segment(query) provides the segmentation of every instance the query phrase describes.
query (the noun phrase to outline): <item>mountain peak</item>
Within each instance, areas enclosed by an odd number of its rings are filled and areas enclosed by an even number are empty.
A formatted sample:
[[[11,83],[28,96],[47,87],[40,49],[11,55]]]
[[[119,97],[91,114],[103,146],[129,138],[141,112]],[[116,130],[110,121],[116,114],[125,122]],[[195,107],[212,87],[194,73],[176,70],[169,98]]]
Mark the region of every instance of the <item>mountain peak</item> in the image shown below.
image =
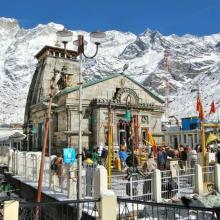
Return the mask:
[[[170,111],[173,115],[184,114],[179,110],[185,109],[187,114],[195,114],[191,108],[194,97],[191,96],[191,92],[197,83],[206,93],[206,104],[209,100],[210,92],[219,96],[215,98],[220,104],[220,87],[218,86],[220,82],[220,36],[219,34],[202,37],[196,37],[192,35],[179,36],[175,35],[164,36],[158,30],[145,29],[147,30],[138,36],[128,32],[123,32],[115,30],[106,31],[106,41],[101,46],[95,59],[83,59],[84,77],[85,80],[90,80],[96,78],[101,78],[113,72],[121,72],[122,67],[126,64],[130,66],[124,73],[147,85],[152,90],[164,95],[165,89],[165,84],[164,79],[168,79],[170,86],[170,99],[174,102],[170,104]],[[22,121],[26,98],[32,76],[36,67],[36,60],[34,56],[40,49],[46,45],[54,45],[56,41],[56,30],[63,30],[63,25],[51,22],[47,24],[39,24],[34,28],[26,30],[18,29],[18,23],[16,19],[6,18],[0,18],[0,94],[2,94],[0,101],[1,110],[0,117],[5,122],[9,122]],[[86,48],[86,54],[91,55],[95,53],[95,46],[89,42]],[[169,66],[169,71],[164,61],[164,50],[167,49],[169,54],[168,60]],[[81,33],[87,38],[90,33],[83,31],[73,31],[74,36]],[[19,115],[15,113],[14,109],[16,109]],[[72,43],[67,45],[71,47]],[[183,104],[188,107],[184,108]]]
[[[49,27],[49,28],[53,28],[57,30],[61,30],[65,27],[63,25],[54,23],[55,22],[50,22],[47,24],[39,24],[33,29],[45,29]]]
[[[139,35],[142,36],[161,36],[161,33],[159,31],[155,30],[153,30],[148,28],[141,34]]]
[[[10,18],[0,17],[0,28],[8,29],[15,28],[19,28],[19,24],[17,20],[13,18]]]

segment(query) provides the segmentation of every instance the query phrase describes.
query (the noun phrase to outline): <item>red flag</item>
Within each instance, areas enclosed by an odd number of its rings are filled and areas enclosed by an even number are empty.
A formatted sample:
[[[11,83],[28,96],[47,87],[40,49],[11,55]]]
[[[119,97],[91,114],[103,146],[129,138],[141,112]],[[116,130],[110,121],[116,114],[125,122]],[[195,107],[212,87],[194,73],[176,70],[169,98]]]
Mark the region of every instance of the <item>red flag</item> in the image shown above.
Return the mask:
[[[214,99],[211,104],[211,106],[209,114],[217,112],[216,111],[216,107],[215,106]]]
[[[200,97],[198,93],[197,101],[196,110],[198,112],[200,112],[202,104],[201,103]]]
[[[197,100],[197,104],[196,109],[198,113],[199,111],[199,117],[202,121],[204,118],[204,114],[202,105],[199,94],[198,95]]]

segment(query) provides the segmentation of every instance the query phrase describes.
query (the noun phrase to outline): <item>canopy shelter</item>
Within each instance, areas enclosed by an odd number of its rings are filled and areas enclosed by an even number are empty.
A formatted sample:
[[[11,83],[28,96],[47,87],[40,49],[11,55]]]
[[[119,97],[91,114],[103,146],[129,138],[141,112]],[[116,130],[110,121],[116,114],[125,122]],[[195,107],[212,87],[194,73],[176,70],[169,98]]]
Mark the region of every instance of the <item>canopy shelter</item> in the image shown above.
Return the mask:
[[[205,129],[215,128],[219,129],[220,127],[220,123],[209,123],[211,124],[201,122],[201,134],[202,146],[202,150],[203,164],[206,164],[206,143],[210,140],[206,140],[205,135],[205,131],[206,131]],[[211,136],[210,139],[213,139],[213,136]]]
[[[5,129],[7,130],[1,130],[0,133],[0,146],[8,146],[12,148],[20,149],[21,145],[21,141],[27,136],[21,132],[23,131],[15,130],[11,130]]]
[[[16,131],[16,130],[8,137],[11,139],[20,141],[24,139],[26,136],[26,135],[19,131]]]
[[[213,142],[214,141],[220,140],[219,139],[219,137],[212,133],[209,133],[209,134],[206,140],[206,146]]]

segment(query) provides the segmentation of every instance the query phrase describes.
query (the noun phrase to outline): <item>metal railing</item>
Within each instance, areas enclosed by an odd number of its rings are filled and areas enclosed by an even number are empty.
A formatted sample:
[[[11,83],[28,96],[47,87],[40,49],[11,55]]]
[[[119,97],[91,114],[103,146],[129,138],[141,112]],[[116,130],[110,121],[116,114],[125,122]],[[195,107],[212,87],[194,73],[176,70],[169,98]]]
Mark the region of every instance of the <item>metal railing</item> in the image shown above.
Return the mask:
[[[139,201],[135,200],[123,199],[118,198],[118,220],[140,219],[143,220],[186,220],[184,219],[191,220],[216,220],[220,219],[220,208],[215,208],[193,207],[187,207],[182,205],[178,205],[166,203],[158,203]]]
[[[0,204],[0,220],[3,220],[4,218],[4,205],[2,201]]]
[[[151,201],[153,192],[152,184],[153,180],[152,175],[150,175],[145,178],[140,176],[136,177],[131,176],[130,180],[126,179],[127,173],[122,175],[113,175],[109,180],[108,188],[114,191],[117,196],[121,198],[127,198],[147,201]],[[171,199],[174,197],[180,197],[186,194],[191,194],[195,192],[195,173],[193,167],[185,170],[177,168],[172,170],[161,171],[161,191],[163,199]],[[16,152],[13,152],[12,162],[16,168],[15,173],[23,177],[28,181],[37,182],[40,163],[40,154],[30,152],[25,154]],[[59,175],[58,172],[51,171],[50,166],[50,159],[46,157],[43,181],[43,187],[51,187],[48,189],[58,193],[62,192],[67,195],[70,177],[69,172],[66,166],[62,166],[64,170],[62,175]],[[87,165],[84,164],[85,172],[84,176],[82,176],[82,188],[83,198],[91,198],[94,194],[94,180],[93,175],[97,164]],[[204,185],[204,191],[211,191],[214,186],[214,166],[207,166],[202,168]],[[78,175],[74,175],[75,181]]]
[[[181,197],[183,195],[189,194],[193,194],[195,191],[195,169],[193,168],[189,168],[185,170],[181,170],[183,169],[177,171],[178,175],[177,176],[178,192],[178,196]]]
[[[21,172],[22,176],[26,176],[26,158],[25,154],[20,154],[19,157],[19,161],[20,169],[18,170],[18,174],[19,176]]]
[[[93,175],[94,177],[94,172],[97,166],[97,164],[86,165],[84,164],[83,166],[85,170],[85,172],[83,176],[82,177],[82,194],[83,198],[89,198],[94,196],[94,180]]]
[[[166,199],[170,199],[174,197],[175,197],[178,192],[178,182],[176,178],[177,177],[172,177],[172,172],[169,170],[165,170],[167,171],[161,171],[161,190],[162,198]]]
[[[152,200],[152,173],[149,173],[147,177],[143,177],[139,175],[135,175],[131,176],[129,180],[125,178],[128,175],[115,175],[111,176],[111,180],[108,184],[108,188],[114,191],[117,197],[122,198],[127,198],[139,200],[150,201]]]
[[[26,157],[26,176],[25,174],[26,179],[32,181],[37,181],[38,179],[38,175],[37,177],[38,172],[37,163],[38,165],[37,161],[40,160],[37,155],[31,154],[27,154]]]
[[[203,180],[204,190],[206,192],[208,191],[209,192],[213,190],[214,186],[214,166],[206,166],[202,167]]]
[[[19,205],[19,220],[36,220],[34,219],[43,220],[67,220],[76,219],[77,217],[77,208],[80,206],[82,210],[82,215],[81,220],[94,220],[99,218],[98,207],[99,199],[93,199],[91,200],[73,200],[58,202],[48,202],[36,203],[24,202],[26,203],[21,202]]]
[[[175,173],[174,174],[171,170],[161,171],[161,188],[162,198],[166,199],[170,199],[174,197],[181,197],[181,196],[186,194],[190,194],[194,193],[195,189],[195,172],[194,168],[190,168],[185,170],[181,169],[177,169]]]

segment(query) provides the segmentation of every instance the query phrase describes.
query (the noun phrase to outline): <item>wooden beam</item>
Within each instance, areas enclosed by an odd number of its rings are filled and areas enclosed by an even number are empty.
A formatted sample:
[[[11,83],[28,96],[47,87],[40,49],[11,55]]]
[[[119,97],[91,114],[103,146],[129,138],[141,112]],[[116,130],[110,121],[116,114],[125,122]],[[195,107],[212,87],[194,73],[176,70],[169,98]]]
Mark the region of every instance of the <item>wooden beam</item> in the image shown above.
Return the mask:
[[[204,127],[220,127],[220,124],[218,123],[216,124],[203,124]]]

